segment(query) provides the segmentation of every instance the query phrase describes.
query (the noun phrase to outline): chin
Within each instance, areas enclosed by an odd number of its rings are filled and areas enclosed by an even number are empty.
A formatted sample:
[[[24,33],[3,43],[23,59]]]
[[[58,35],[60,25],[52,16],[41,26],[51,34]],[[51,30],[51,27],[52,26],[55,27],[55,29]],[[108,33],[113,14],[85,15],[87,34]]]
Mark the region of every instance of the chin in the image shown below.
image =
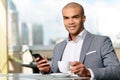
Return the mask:
[[[72,35],[76,35],[76,33],[69,33]]]

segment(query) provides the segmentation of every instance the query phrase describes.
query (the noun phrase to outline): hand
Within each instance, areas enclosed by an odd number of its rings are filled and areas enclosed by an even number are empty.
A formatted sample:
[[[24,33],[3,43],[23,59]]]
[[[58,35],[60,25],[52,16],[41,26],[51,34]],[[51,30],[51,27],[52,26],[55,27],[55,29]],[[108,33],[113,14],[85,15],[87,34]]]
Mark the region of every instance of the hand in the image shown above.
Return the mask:
[[[48,58],[44,58],[41,60],[38,59],[40,58],[36,58],[35,60],[37,64],[37,68],[42,72],[45,73],[49,73],[50,71],[50,65],[48,60],[46,59]]]
[[[85,68],[84,64],[81,63],[77,61],[73,61],[75,62],[71,62],[71,66],[70,71],[73,73],[78,75],[82,77],[91,77],[89,70],[86,68]]]

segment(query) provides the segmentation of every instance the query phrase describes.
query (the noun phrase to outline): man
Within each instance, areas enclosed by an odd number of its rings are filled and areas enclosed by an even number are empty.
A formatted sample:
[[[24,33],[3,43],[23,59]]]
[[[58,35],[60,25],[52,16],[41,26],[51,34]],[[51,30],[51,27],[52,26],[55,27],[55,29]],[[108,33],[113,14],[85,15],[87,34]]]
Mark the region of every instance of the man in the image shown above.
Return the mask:
[[[108,37],[104,36],[100,36],[89,33],[88,31],[84,29],[84,23],[86,19],[86,17],[84,14],[84,10],[82,6],[82,5],[79,4],[74,2],[70,2],[72,3],[69,3],[65,6],[64,7],[62,11],[64,22],[65,27],[69,33],[69,35],[67,39],[60,43],[55,46],[52,59],[52,65],[49,64],[47,59],[45,58],[42,60],[38,61],[38,58],[35,59],[36,63],[37,61],[37,66],[41,72],[46,73],[54,72],[53,73],[59,72],[57,62],[61,60],[70,61],[71,61],[71,66],[70,71],[73,73],[83,77],[89,77],[93,78],[97,80],[107,80],[105,79],[112,80],[118,80],[120,79],[119,74],[120,76],[120,68],[118,59],[116,55],[111,41]]]

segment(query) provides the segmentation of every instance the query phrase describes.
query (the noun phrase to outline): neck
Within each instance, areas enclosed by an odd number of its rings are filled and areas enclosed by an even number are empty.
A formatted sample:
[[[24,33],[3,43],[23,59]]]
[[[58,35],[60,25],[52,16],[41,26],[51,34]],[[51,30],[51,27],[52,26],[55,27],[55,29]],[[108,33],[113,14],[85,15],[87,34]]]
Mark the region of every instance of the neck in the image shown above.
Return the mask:
[[[85,29],[83,27],[78,34],[70,34],[70,37],[72,41],[76,41],[76,38],[79,34],[80,33]]]
[[[76,41],[77,34],[76,36],[72,35],[71,34],[72,41]]]

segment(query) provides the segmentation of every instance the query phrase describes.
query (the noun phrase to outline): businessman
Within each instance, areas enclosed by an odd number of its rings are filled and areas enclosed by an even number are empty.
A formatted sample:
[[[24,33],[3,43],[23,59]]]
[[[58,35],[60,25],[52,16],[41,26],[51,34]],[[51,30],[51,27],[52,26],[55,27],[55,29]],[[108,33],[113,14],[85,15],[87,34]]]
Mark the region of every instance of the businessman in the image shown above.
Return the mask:
[[[51,66],[46,58],[43,58],[43,60],[37,60],[40,58],[36,58],[35,61],[37,62],[37,66],[42,73],[56,73],[60,72],[58,68],[57,62],[62,60],[67,61],[71,61],[71,66],[70,71],[75,74],[82,77],[91,77],[92,79],[101,80],[120,80],[120,65],[117,57],[111,42],[110,38],[106,36],[101,36],[92,34],[87,31],[84,27],[84,23],[86,19],[86,17],[84,13],[84,10],[81,4],[75,2],[71,2],[69,3],[63,7],[62,12],[64,23],[65,27],[69,34],[68,35],[67,39],[62,42],[57,44],[54,49],[53,54],[52,60],[52,64]]]

